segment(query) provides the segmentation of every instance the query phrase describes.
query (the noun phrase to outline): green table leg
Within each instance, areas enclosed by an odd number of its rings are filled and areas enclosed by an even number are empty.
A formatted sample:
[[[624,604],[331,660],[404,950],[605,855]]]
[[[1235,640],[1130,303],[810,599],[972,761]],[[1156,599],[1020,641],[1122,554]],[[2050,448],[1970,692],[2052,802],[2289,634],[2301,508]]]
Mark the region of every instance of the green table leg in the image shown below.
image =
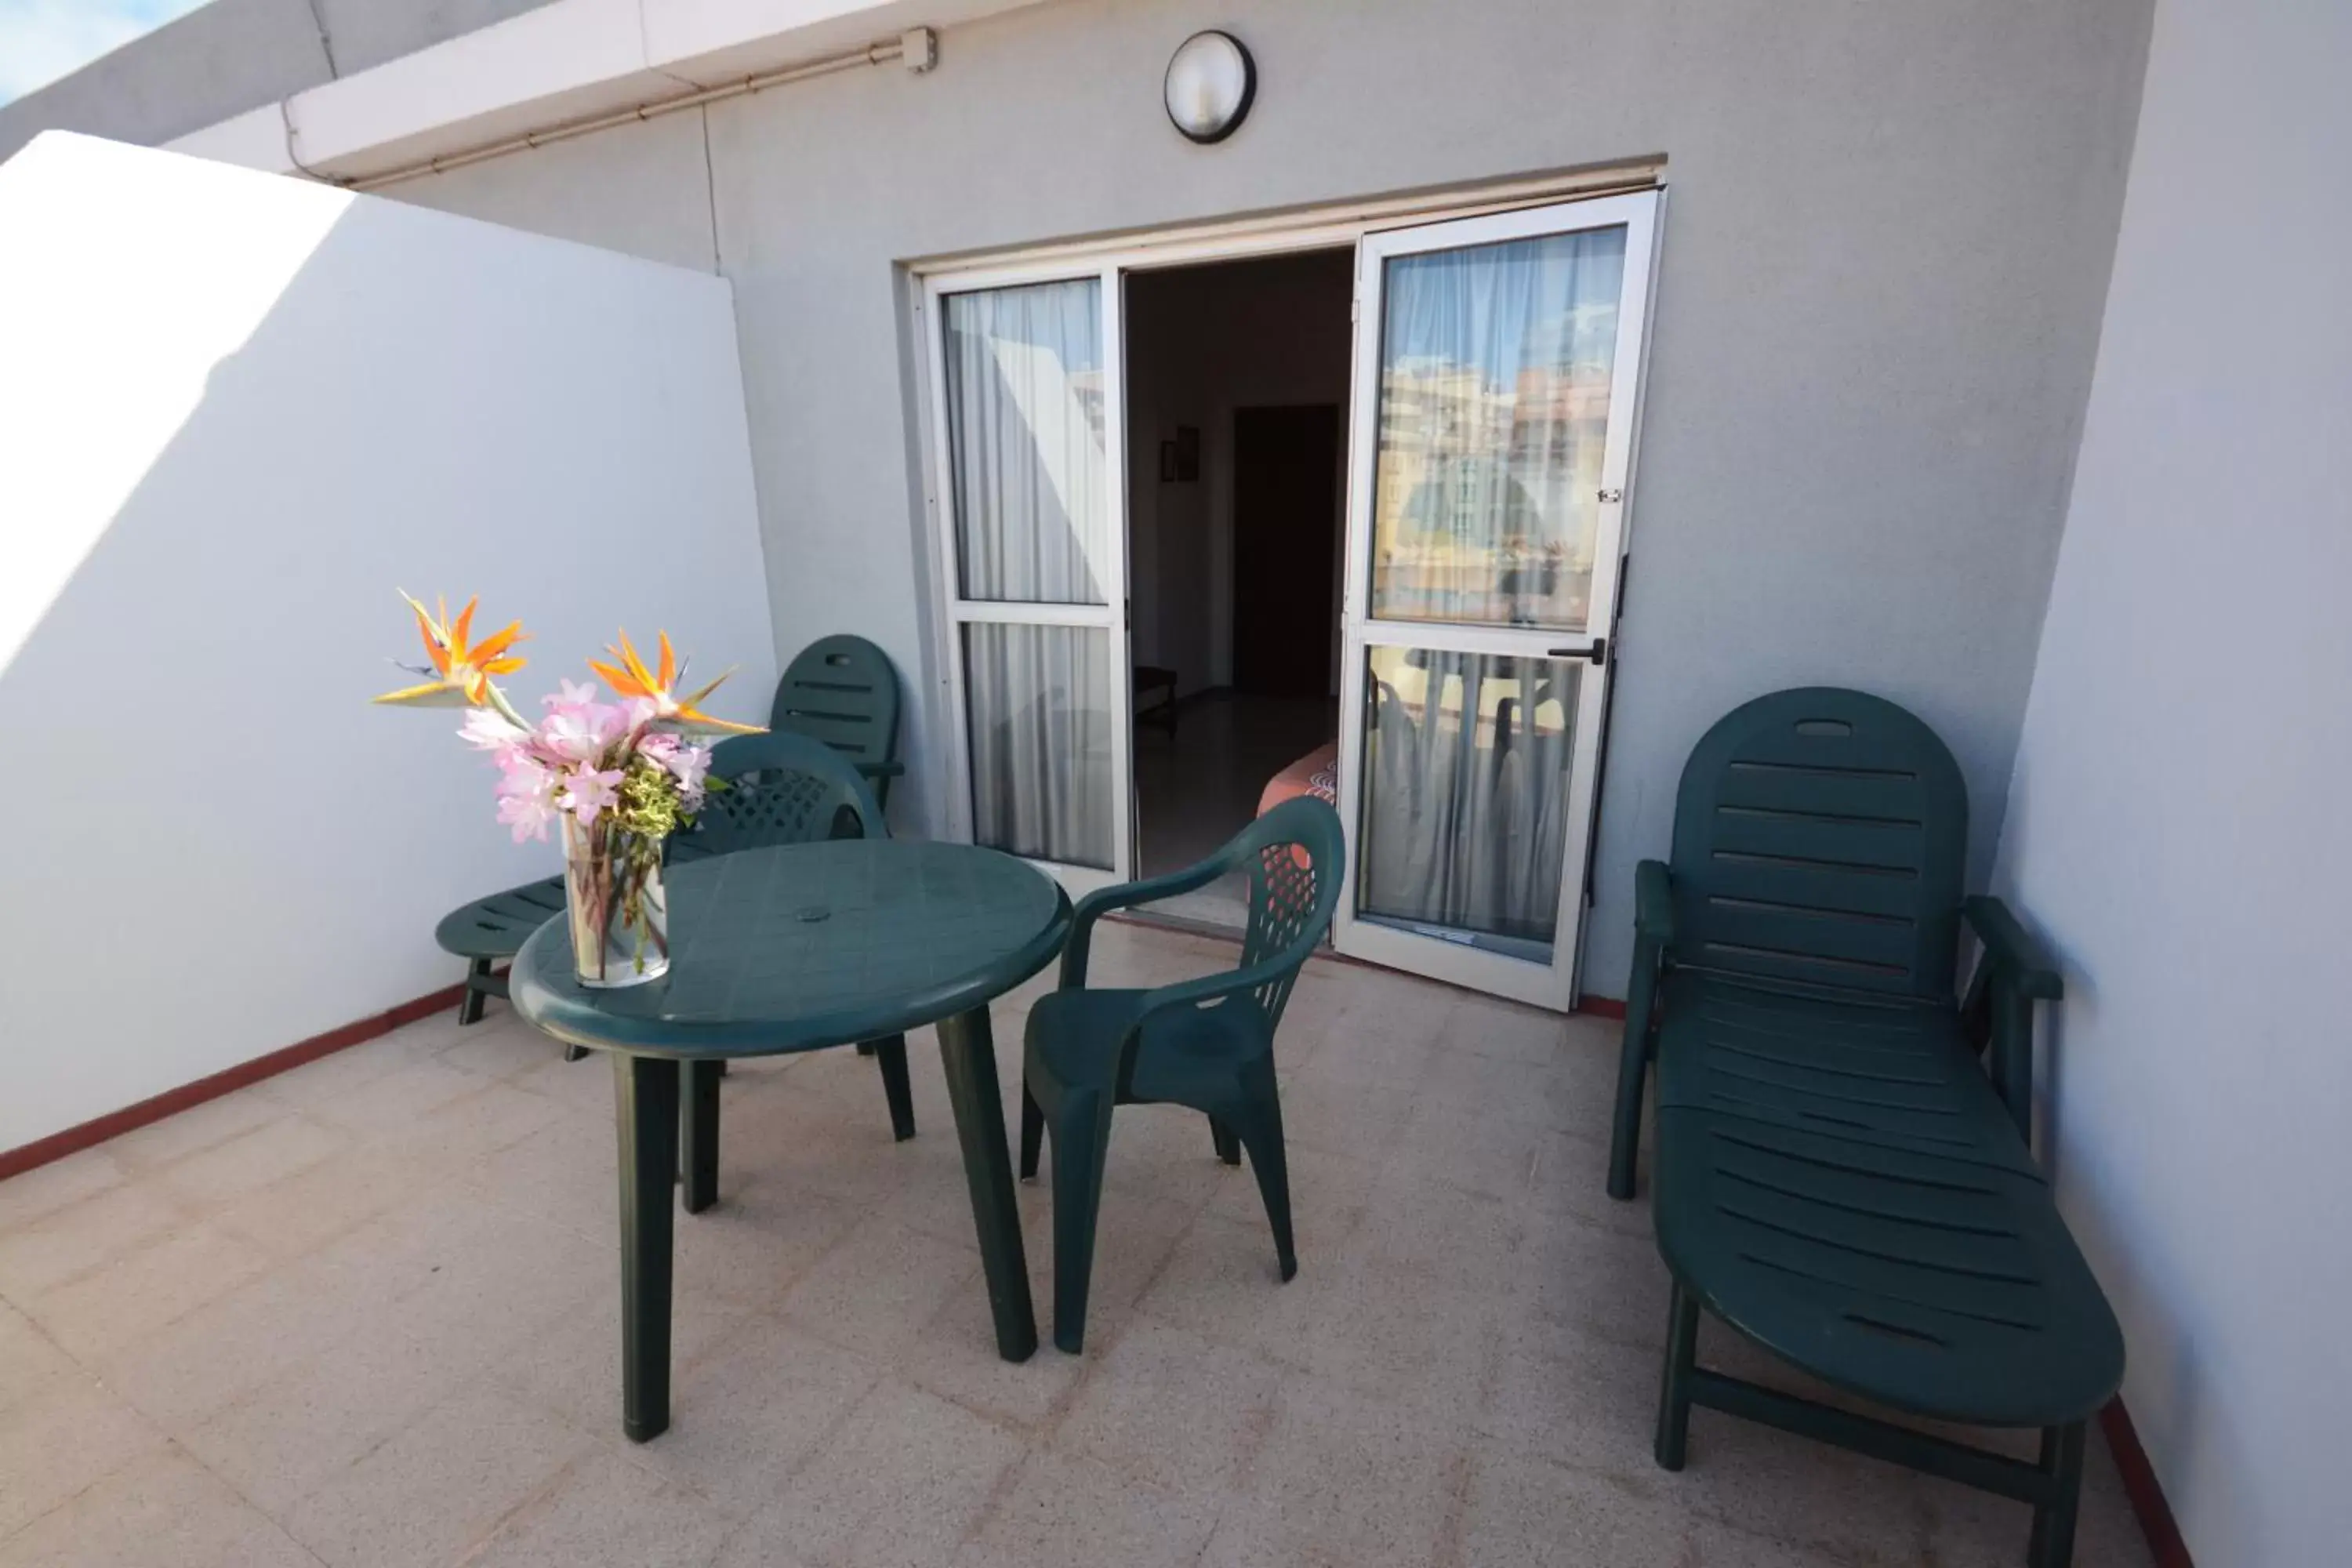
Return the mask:
[[[701,1213],[716,1204],[718,1190],[719,1132],[719,1084],[725,1062],[688,1060],[682,1064],[685,1112],[681,1169],[684,1206],[688,1213]]]
[[[680,1104],[679,1065],[676,1059],[614,1054],[618,1143],[625,1434],[633,1441],[643,1442],[661,1434],[668,1425],[674,1213],[672,1189],[677,1169]]]
[[[1026,1361],[1036,1350],[1037,1338],[988,1010],[983,1006],[940,1021],[938,1026],[946,1077],[965,1166],[1001,1356],[1012,1362]]]

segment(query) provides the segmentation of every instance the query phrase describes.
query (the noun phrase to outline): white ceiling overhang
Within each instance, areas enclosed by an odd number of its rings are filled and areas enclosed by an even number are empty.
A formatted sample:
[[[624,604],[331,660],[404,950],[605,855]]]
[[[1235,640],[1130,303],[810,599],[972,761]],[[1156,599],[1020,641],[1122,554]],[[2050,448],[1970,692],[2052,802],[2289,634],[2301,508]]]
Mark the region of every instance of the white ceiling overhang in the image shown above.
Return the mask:
[[[843,53],[919,26],[940,27],[1040,3],[1034,0],[557,0],[545,6],[218,122],[168,143],[173,150],[251,167],[352,183],[596,116],[615,113]]]

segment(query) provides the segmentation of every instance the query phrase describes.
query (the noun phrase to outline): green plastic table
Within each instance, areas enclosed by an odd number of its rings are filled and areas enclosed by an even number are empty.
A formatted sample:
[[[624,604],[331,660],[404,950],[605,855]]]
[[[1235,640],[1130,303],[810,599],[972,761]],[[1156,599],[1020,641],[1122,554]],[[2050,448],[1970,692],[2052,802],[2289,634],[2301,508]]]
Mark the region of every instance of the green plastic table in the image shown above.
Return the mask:
[[[663,979],[626,989],[590,990],[576,983],[563,921],[551,921],[523,943],[509,975],[512,1004],[522,1016],[560,1041],[610,1053],[614,1067],[619,1146],[625,1433],[643,1442],[667,1428],[674,1184],[682,1173],[685,1208],[698,1213],[716,1201],[719,1068],[728,1059],[845,1046],[936,1023],[966,1171],[1000,1352],[1009,1361],[1024,1361],[1037,1346],[987,1003],[1042,969],[1064,945],[1072,911],[1055,881],[1014,858],[972,846],[888,840],[846,840],[745,850],[667,870],[673,966]]]

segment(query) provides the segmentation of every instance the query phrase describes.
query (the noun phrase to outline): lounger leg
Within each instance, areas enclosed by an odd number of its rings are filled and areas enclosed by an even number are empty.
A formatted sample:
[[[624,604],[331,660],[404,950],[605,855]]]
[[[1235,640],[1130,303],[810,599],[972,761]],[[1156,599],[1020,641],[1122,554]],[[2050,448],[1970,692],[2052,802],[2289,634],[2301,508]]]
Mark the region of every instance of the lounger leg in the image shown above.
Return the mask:
[[[1020,1175],[1023,1180],[1033,1180],[1036,1175],[1040,1159],[1044,1123],[1042,1110],[1029,1092],[1024,1078],[1021,1120]]]
[[[914,1137],[916,1130],[904,1035],[895,1035],[860,1045],[860,1050],[870,1048],[877,1060],[884,1085],[895,1140],[902,1142]]]
[[[1216,1154],[1220,1161],[1228,1166],[1238,1166],[1241,1163],[1241,1147],[1239,1139],[1232,1126],[1212,1115],[1210,1121]]]
[[[461,996],[458,1021],[461,1026],[468,1026],[478,1022],[484,1015],[487,994],[478,983],[488,978],[491,972],[491,961],[487,958],[476,958],[469,962],[466,985]]]
[[[2066,1568],[2071,1561],[2075,1532],[2080,1485],[2084,1455],[2085,1424],[2078,1423],[2043,1429],[2039,1467],[2053,1480],[2054,1495],[2049,1502],[2036,1509],[2029,1552],[2030,1568]]]
[[[1656,961],[1646,942],[1639,944],[1622,1045],[1614,1121],[1606,1190],[1612,1198],[1627,1201],[1634,1196],[1643,1103],[1648,1061]]]
[[[877,1053],[877,1043],[872,1041],[859,1042],[856,1048],[858,1055],[864,1057],[874,1057]]]
[[[590,1054],[586,1048],[576,1045],[570,1045],[565,1047],[562,1059],[567,1062],[575,1062],[585,1058]]]
[[[1685,1466],[1689,1407],[1689,1379],[1694,1366],[1699,1308],[1696,1299],[1677,1281],[1673,1291],[1654,1453],[1658,1466],[1670,1471],[1680,1471]]]

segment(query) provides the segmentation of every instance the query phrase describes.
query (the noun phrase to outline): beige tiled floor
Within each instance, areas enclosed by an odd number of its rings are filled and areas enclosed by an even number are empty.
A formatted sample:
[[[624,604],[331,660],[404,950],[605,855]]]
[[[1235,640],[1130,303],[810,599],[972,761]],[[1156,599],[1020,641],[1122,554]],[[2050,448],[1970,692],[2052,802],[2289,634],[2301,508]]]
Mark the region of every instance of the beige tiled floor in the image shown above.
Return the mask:
[[[721,1207],[680,1224],[673,1430],[642,1447],[619,1436],[609,1076],[600,1061],[572,1065],[501,1011],[474,1029],[427,1022],[0,1184],[0,1568],[36,1563],[698,1565],[1277,1564],[2011,1564],[2022,1561],[2026,1510],[1700,1411],[1684,1474],[1659,1472],[1648,1457],[1665,1290],[1642,1207],[1600,1195],[1615,1031],[1319,960],[1303,978],[1281,1038],[1303,1269],[1284,1287],[1250,1175],[1217,1165],[1199,1118],[1148,1107],[1119,1113],[1085,1356],[997,1361],[943,1084],[927,1037],[914,1042],[919,1138],[894,1146],[873,1065],[845,1051],[743,1068],[727,1079]],[[1228,963],[1231,951],[1197,939],[1118,927],[1097,940],[1097,974],[1154,981]],[[2147,1562],[2106,1452],[2095,1443],[2078,1563]],[[1051,1303],[1046,1191],[1023,1188],[1036,1299]],[[1000,1070],[1016,1093],[1023,995],[998,1008]],[[1756,1358],[1712,1333],[1704,1352],[1753,1373]]]

